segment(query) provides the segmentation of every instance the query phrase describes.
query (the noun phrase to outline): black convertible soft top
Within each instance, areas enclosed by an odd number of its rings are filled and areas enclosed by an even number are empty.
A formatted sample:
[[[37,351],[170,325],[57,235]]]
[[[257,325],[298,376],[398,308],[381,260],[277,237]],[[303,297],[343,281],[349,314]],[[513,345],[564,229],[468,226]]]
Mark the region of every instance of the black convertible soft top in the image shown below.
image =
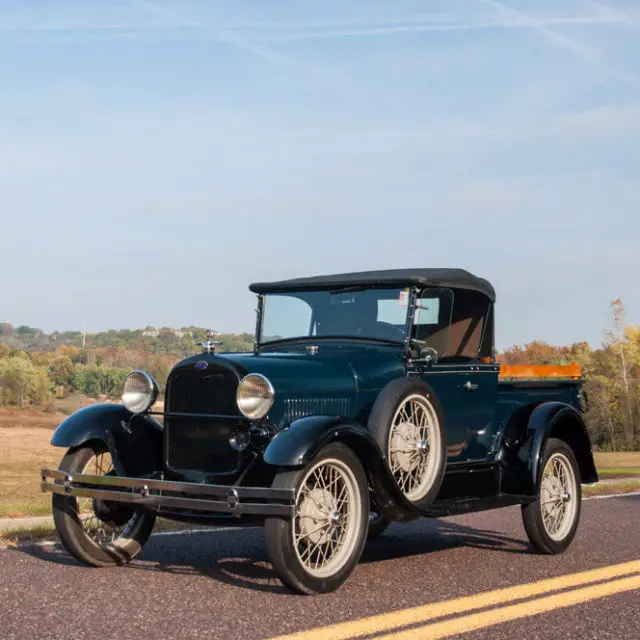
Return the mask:
[[[485,295],[493,302],[495,301],[495,292],[493,287],[486,279],[478,277],[463,269],[447,268],[417,268],[413,269],[391,269],[316,276],[271,282],[252,283],[249,288],[254,293],[269,293],[337,289],[355,286],[376,286],[401,287],[410,285],[444,287],[477,291]]]

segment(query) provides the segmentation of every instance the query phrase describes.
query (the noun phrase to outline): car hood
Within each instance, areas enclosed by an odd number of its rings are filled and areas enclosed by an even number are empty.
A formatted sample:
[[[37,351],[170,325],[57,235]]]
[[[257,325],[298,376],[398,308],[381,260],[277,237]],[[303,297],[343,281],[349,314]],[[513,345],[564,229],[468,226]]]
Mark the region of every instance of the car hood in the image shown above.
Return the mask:
[[[362,395],[381,388],[391,379],[402,373],[404,367],[401,357],[401,348],[382,345],[347,345],[333,344],[319,346],[317,353],[309,353],[303,348],[264,352],[259,354],[220,354],[220,358],[231,362],[250,373],[260,373],[270,380],[276,390],[276,400],[270,417],[280,424],[304,415],[322,414],[354,417],[358,414]]]

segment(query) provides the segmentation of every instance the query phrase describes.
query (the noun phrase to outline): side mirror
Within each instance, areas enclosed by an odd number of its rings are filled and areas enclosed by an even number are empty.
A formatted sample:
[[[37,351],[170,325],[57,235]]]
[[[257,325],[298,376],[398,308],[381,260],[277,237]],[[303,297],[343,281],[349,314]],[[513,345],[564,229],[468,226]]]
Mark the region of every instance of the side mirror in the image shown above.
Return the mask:
[[[429,366],[437,363],[438,359],[438,352],[434,348],[430,347],[424,347],[420,349],[420,360],[423,360]]]

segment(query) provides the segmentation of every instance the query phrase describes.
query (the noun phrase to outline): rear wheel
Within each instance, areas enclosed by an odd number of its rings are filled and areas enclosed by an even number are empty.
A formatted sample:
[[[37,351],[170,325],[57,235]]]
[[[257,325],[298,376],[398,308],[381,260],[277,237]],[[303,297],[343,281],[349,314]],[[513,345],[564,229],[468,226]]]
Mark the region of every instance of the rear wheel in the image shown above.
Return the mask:
[[[56,530],[63,545],[70,554],[80,561],[91,566],[102,567],[125,564],[135,557],[149,538],[155,523],[156,516],[120,503],[56,494],[52,495],[53,514]],[[91,475],[116,475],[107,445],[97,444],[69,450],[63,458],[59,468],[70,473],[83,473]]]
[[[336,590],[345,582],[357,564],[365,543],[369,514],[369,501],[366,475],[358,458],[348,447],[340,443],[332,443],[323,448],[310,464],[300,470],[278,472],[272,487],[296,489],[296,505],[294,518],[268,517],[265,523],[266,544],[274,569],[284,584],[294,591],[305,594],[325,593]]]
[[[579,468],[574,453],[564,441],[554,438],[549,438],[545,448],[543,460],[543,470],[541,479],[540,494],[537,500],[522,507],[523,523],[529,540],[538,551],[547,554],[558,554],[564,552],[572,542],[578,527],[581,508],[581,485]]]

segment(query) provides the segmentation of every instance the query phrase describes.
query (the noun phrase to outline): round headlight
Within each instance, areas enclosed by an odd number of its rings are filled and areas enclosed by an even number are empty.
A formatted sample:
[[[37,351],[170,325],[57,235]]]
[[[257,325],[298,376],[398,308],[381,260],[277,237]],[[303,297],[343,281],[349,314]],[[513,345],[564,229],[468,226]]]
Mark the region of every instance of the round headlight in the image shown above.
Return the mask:
[[[241,380],[237,390],[237,405],[242,414],[248,418],[253,419],[261,419],[267,414],[273,405],[275,398],[275,392],[273,386],[267,378],[259,374],[249,374]]]
[[[158,393],[158,387],[154,379],[148,374],[142,371],[135,370],[129,373],[125,378],[121,397],[123,403],[127,409],[133,413],[140,413],[145,411],[151,407],[157,399]]]

